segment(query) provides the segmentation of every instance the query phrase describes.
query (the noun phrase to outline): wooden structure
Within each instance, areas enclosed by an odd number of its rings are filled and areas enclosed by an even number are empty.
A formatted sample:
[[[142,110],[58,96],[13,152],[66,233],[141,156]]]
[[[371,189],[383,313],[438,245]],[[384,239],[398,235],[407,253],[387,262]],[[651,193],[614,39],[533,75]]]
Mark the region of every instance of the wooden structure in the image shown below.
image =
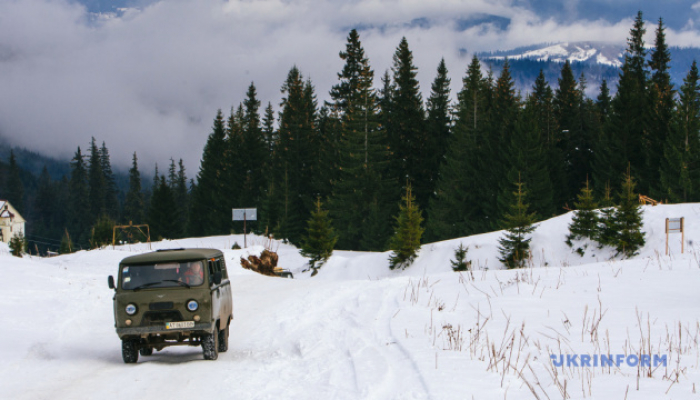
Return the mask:
[[[657,201],[641,194],[639,194],[639,203],[645,205],[650,204],[653,206],[659,205],[660,204],[664,204],[660,201]]]
[[[146,237],[146,242],[150,243],[150,229],[148,224],[133,225],[132,221],[129,221],[129,225],[115,225],[113,229],[113,237],[112,246],[114,246],[116,241],[116,232],[118,228],[121,231],[127,230],[127,236],[130,242],[132,242],[134,229],[138,230],[145,239]],[[144,228],[145,226],[146,232],[145,232],[140,228]]]

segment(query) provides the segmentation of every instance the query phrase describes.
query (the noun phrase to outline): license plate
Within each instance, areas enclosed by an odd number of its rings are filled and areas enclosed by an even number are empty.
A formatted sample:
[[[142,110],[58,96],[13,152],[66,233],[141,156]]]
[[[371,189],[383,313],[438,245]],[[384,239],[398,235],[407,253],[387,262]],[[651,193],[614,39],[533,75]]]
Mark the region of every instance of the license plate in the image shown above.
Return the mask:
[[[165,326],[167,330],[168,329],[175,329],[192,328],[196,325],[194,321],[181,321],[179,322],[167,322]]]

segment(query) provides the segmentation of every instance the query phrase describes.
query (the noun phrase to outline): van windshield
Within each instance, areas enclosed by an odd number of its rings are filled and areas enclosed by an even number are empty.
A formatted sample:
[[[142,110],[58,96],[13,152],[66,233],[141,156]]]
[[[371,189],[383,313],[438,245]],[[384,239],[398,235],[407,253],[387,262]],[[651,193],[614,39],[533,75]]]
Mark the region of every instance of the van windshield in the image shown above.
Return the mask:
[[[190,261],[188,262],[173,262],[145,265],[134,265],[122,266],[121,271],[121,288],[127,290],[137,290],[153,288],[178,287],[176,286],[187,287],[201,286],[204,280],[204,270],[202,261]]]

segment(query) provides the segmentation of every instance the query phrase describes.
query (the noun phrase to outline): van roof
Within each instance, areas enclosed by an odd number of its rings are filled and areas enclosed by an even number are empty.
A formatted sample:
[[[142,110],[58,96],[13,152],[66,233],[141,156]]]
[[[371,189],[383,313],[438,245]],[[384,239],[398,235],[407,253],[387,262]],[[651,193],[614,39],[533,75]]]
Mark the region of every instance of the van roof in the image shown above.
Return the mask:
[[[172,249],[160,250],[143,254],[128,257],[122,260],[120,264],[124,265],[157,263],[161,262],[186,261],[206,259],[222,257],[223,253],[219,249],[197,248],[193,248],[189,249]]]

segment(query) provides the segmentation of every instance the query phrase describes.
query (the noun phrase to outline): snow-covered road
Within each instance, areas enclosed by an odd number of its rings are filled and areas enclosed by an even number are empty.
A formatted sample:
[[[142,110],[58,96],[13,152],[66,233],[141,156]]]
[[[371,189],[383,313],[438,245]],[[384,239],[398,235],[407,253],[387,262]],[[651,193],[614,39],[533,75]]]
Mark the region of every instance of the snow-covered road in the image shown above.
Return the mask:
[[[413,267],[396,273],[387,269],[387,254],[337,252],[316,278],[300,272],[305,262],[292,246],[278,245],[281,266],[294,270],[297,279],[290,280],[261,276],[238,266],[239,257],[262,250],[262,238],[246,250],[229,250],[237,235],[156,243],[151,248],[212,247],[224,249],[234,292],[234,313],[229,350],[216,361],[204,361],[199,347],[169,347],[130,366],[122,362],[120,343],[113,327],[112,294],[106,280],[123,257],[148,250],[144,245],[89,251],[49,259],[12,257],[0,247],[0,322],[0,399],[181,399],[204,398],[265,399],[562,399],[693,399],[700,388],[700,250],[693,247],[692,239],[700,236],[700,204],[646,208],[647,245],[633,261],[608,260],[610,254],[593,248],[582,258],[563,245],[568,215],[542,223],[533,240],[534,255],[531,268],[517,271],[494,270],[497,233],[426,245]],[[667,356],[667,365],[652,369],[629,366],[553,366],[550,355],[654,354]],[[664,234],[658,225],[665,215],[685,215],[689,229],[687,253],[680,255],[678,243],[672,242],[672,255],[663,256]],[[469,275],[450,272],[449,263],[459,242],[470,246],[469,258],[481,269]]]

